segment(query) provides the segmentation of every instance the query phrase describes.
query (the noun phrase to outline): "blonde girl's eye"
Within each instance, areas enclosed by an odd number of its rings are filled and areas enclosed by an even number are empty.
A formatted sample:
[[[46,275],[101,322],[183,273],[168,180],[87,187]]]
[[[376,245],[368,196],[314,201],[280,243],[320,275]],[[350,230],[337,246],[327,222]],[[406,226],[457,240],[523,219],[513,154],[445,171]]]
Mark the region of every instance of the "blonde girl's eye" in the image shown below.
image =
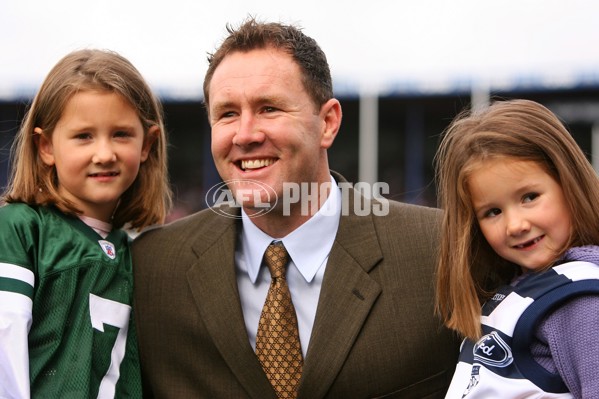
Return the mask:
[[[120,138],[125,138],[130,136],[132,135],[128,132],[123,130],[121,131],[116,131],[114,134],[115,137]]]
[[[92,137],[91,133],[87,132],[81,132],[74,135],[74,138],[78,140],[88,140],[92,138]]]
[[[533,201],[540,196],[540,194],[533,192],[532,193],[528,193],[523,196],[522,198],[522,202],[524,203],[528,203]]]
[[[501,215],[501,210],[498,208],[491,208],[485,212],[483,216],[486,218],[490,218],[498,216],[500,213]]]

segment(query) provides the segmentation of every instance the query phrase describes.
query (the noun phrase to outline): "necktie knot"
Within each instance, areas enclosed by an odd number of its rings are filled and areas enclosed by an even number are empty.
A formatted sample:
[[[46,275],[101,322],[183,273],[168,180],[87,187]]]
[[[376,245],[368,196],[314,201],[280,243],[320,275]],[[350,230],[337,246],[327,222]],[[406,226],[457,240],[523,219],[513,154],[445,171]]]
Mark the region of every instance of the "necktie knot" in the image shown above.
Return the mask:
[[[289,260],[289,256],[282,242],[274,242],[269,245],[265,253],[264,260],[270,272],[273,279],[277,279],[285,276],[285,269]]]

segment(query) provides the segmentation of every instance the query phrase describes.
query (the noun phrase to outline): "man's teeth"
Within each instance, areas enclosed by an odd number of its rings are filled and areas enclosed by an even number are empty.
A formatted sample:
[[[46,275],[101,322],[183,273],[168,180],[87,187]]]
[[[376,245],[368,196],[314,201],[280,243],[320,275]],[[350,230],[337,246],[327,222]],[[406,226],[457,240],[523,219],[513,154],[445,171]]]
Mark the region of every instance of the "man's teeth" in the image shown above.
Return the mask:
[[[270,159],[262,159],[258,160],[242,160],[241,163],[241,167],[243,170],[250,169],[255,169],[265,167],[270,165],[274,163],[274,160]]]

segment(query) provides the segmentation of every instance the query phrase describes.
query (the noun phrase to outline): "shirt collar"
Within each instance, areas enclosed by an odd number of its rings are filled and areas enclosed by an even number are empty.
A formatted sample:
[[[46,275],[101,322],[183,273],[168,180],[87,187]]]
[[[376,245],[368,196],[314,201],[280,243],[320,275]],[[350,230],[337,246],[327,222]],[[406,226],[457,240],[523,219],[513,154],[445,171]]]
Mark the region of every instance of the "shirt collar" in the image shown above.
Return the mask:
[[[335,180],[331,177],[331,191],[326,201],[316,214],[294,231],[278,241],[282,241],[288,252],[291,259],[307,282],[311,282],[319,268],[324,264],[334,243],[340,219],[341,209],[341,196]],[[242,252],[248,267],[248,273],[251,280],[254,284],[259,273],[264,253],[268,246],[274,239],[255,226],[247,214],[242,210],[242,231],[241,238]]]

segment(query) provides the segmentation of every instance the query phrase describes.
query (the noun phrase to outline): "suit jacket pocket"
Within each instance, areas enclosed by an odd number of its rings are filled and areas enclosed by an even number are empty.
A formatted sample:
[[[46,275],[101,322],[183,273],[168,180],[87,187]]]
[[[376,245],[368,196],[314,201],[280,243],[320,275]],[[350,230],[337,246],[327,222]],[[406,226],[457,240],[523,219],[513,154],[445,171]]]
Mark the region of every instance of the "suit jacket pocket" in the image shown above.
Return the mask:
[[[426,379],[402,389],[380,396],[374,397],[371,399],[443,399],[447,391],[449,382],[446,372],[442,372]]]

